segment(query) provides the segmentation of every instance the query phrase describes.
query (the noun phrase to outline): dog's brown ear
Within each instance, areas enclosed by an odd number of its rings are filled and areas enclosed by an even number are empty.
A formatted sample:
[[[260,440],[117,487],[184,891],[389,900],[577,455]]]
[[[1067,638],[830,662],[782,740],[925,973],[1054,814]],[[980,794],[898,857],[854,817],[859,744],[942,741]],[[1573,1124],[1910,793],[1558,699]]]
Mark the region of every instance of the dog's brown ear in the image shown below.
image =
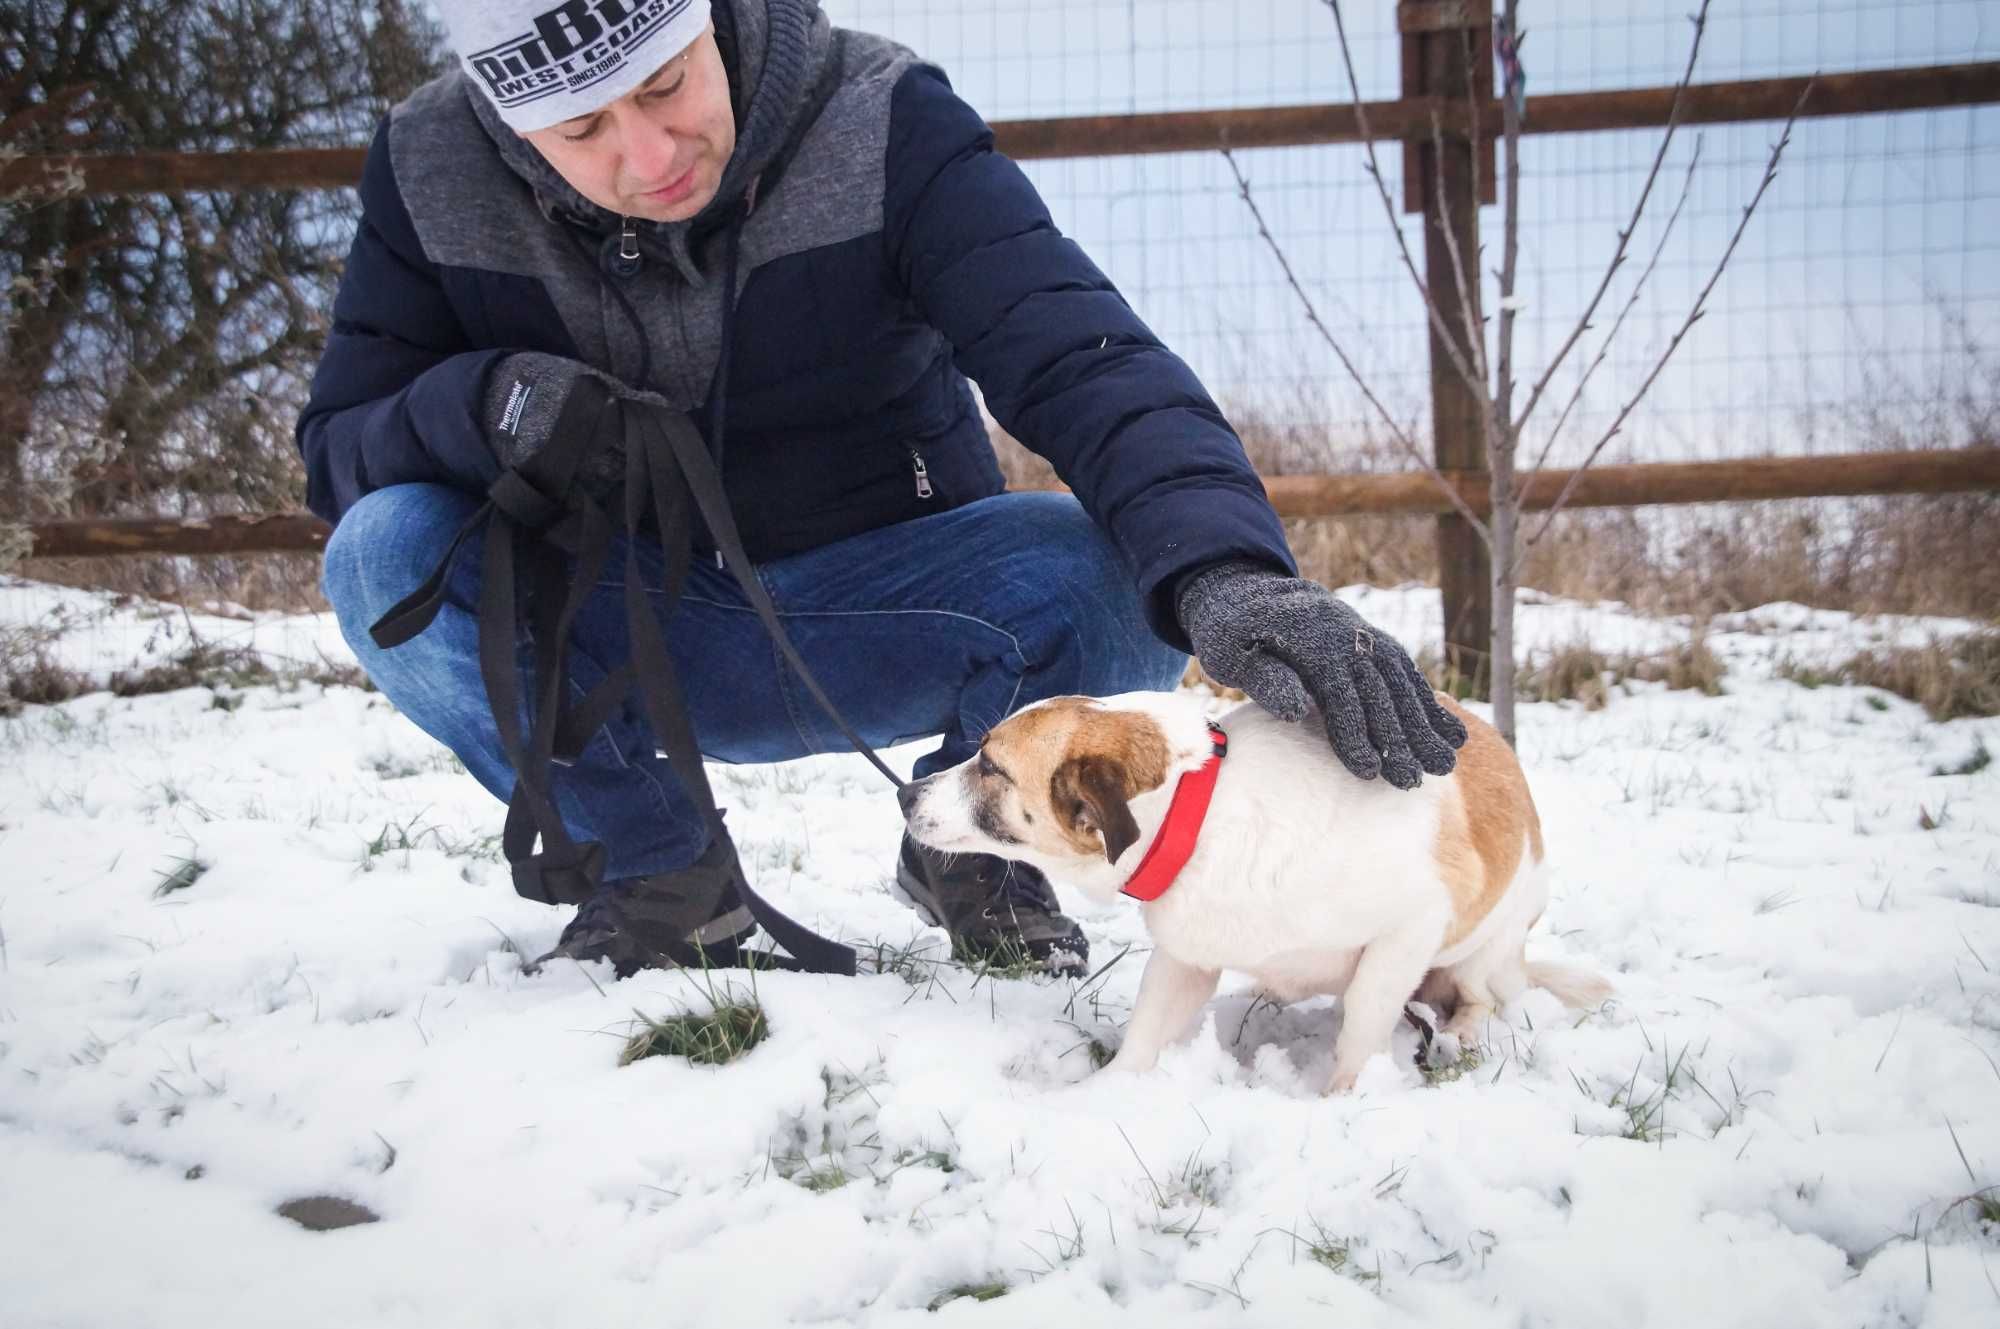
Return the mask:
[[[1097,831],[1101,836],[1108,861],[1114,862],[1140,835],[1129,808],[1126,775],[1113,761],[1101,756],[1084,756],[1063,761],[1051,778],[1051,802],[1060,815],[1077,832]]]

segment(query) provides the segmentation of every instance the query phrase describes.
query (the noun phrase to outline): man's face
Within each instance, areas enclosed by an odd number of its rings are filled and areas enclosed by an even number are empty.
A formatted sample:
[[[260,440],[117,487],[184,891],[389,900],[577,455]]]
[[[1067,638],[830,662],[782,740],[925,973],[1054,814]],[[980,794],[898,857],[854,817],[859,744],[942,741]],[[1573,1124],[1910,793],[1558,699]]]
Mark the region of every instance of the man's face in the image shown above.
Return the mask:
[[[683,221],[696,215],[714,198],[735,143],[735,128],[726,75],[711,25],[685,52],[670,59],[636,89],[593,113],[523,135],[570,185],[592,202],[619,215],[661,222]]]

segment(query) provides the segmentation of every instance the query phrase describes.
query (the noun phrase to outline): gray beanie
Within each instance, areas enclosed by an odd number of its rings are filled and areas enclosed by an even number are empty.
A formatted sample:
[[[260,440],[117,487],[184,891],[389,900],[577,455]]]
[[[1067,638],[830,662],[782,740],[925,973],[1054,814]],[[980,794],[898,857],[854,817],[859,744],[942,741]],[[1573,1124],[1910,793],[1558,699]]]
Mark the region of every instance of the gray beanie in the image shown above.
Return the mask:
[[[599,109],[632,90],[700,36],[710,20],[710,0],[463,0],[434,0],[462,64],[474,83],[488,96],[507,125],[518,133],[544,128]]]

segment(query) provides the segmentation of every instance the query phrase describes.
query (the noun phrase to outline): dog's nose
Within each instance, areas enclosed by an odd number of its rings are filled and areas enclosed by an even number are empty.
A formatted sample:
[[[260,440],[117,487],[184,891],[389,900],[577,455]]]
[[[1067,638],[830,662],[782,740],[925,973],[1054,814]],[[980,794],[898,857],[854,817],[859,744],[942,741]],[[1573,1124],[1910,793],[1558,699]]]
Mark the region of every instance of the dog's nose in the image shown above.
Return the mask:
[[[897,801],[902,814],[907,820],[920,796],[920,782],[912,781],[899,786],[897,793]]]

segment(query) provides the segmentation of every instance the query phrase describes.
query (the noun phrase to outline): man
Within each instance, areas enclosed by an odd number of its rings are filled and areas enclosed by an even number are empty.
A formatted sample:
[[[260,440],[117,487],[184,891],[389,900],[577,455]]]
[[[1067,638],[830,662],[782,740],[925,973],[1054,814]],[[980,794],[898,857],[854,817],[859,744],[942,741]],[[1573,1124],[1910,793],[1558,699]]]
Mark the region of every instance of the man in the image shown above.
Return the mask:
[[[1174,688],[1192,644],[1210,673],[1291,719],[1319,710],[1336,749],[1356,774],[1406,787],[1450,769],[1464,730],[1439,708],[1405,653],[1296,572],[1280,526],[1234,435],[1188,368],[1163,347],[1077,247],[1057,232],[1034,190],[939,71],[883,39],[832,29],[813,0],[439,0],[462,65],[395,108],[371,146],[361,190],[364,214],[334,310],[334,327],[298,430],[314,510],[334,523],[324,587],[359,658],[384,693],[503,798],[517,779],[481,683],[476,550],[454,558],[430,629],[389,651],[367,629],[426,575],[502,473],[573,437],[576,402],[606,397],[692,417],[714,455],[744,547],[792,640],[837,707],[871,745],[942,735],[917,774],[955,765],[1004,714],[1041,696]],[[734,849],[695,812],[637,705],[612,714],[553,783],[564,827],[604,847],[603,884],[566,928],[556,952],[632,970],[726,952],[751,931]],[[683,594],[662,625],[701,752],[718,761],[772,762],[840,747],[703,535]],[[897,884],[962,953],[1023,952],[1058,970],[1081,967],[1088,947],[1037,872],[991,857],[932,860],[906,839]],[[622,572],[609,572],[573,621],[567,660],[577,689],[591,688],[629,657]],[[1077,496],[1006,494],[967,376],[1000,423],[1051,461]],[[615,493],[623,461],[610,443],[585,463],[582,484]],[[653,595],[663,551],[642,540],[635,553]]]

